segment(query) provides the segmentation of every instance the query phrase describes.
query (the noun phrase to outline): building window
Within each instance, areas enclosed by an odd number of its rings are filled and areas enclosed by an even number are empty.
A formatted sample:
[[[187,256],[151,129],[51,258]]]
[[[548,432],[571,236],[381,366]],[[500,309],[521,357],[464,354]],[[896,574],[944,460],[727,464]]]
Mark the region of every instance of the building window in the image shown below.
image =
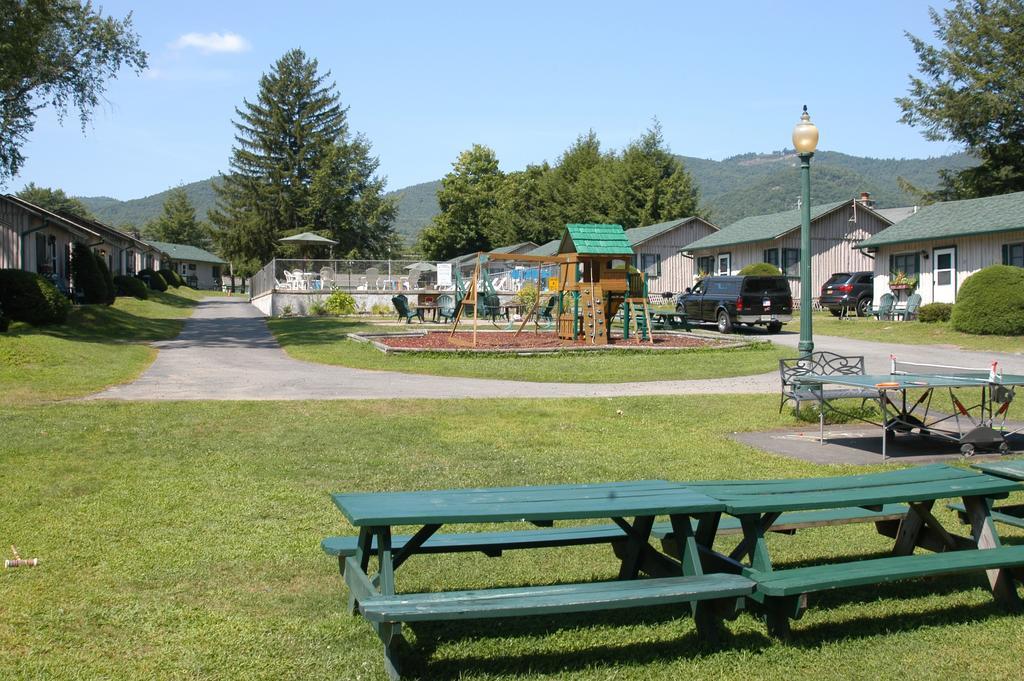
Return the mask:
[[[701,256],[697,258],[697,273],[698,275],[702,274],[707,275],[713,272],[714,268],[714,256]]]
[[[799,276],[800,256],[800,248],[783,248],[781,253],[782,257],[782,263],[781,268],[784,274],[788,276]]]
[[[920,271],[920,252],[894,254],[890,256],[890,273],[902,272],[908,276],[917,276]]]
[[[188,270],[194,272],[195,272],[197,268],[195,263],[189,263],[188,266]]]
[[[661,258],[660,254],[649,254],[645,253],[640,255],[641,261],[641,269],[643,270],[647,277],[657,277],[661,276]]]
[[[1024,243],[1018,243],[1014,244],[1006,244],[1002,246],[1003,258],[1003,264],[1011,266],[1024,267]]]
[[[772,249],[765,249],[763,253],[763,262],[774,265],[776,267],[780,267],[779,253],[779,249],[774,248]]]

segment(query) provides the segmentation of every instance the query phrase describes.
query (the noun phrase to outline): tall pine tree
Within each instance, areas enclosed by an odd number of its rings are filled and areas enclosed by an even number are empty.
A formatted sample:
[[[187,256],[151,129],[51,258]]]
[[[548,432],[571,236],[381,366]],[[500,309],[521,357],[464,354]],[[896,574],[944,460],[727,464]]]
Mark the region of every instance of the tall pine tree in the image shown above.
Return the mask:
[[[190,245],[207,249],[210,245],[209,229],[203,222],[196,219],[196,211],[183,187],[176,187],[170,191],[164,202],[162,214],[148,223],[143,230],[147,238],[164,242]]]
[[[384,181],[376,176],[377,160],[369,156],[370,145],[362,136],[350,137],[347,121],[347,108],[342,107],[333,83],[328,83],[330,71],[320,75],[317,60],[308,58],[301,49],[293,49],[280,58],[261,79],[256,102],[245,101],[236,111],[236,136],[228,172],[215,187],[219,202],[209,218],[218,229],[215,240],[223,255],[244,270],[271,259],[281,251],[280,237],[304,231],[326,232],[345,244],[346,250],[367,255],[379,254],[381,244],[395,240],[391,224],[395,213],[383,197]]]

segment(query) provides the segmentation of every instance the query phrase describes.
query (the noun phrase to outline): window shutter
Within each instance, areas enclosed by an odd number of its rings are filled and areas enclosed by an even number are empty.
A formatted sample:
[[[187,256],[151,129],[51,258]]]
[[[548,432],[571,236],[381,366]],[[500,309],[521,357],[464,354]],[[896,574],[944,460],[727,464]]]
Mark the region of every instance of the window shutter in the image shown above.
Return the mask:
[[[894,255],[891,254],[889,257],[889,270],[890,276],[895,270],[895,259]]]
[[[1001,246],[1002,252],[1002,265],[1010,265],[1009,248],[1009,244],[1005,244]]]
[[[915,270],[914,274],[916,275],[920,273],[921,269],[920,268],[920,252],[916,252],[914,255]]]
[[[660,253],[656,255],[657,271],[657,275],[658,277],[662,276],[661,261],[661,257]]]

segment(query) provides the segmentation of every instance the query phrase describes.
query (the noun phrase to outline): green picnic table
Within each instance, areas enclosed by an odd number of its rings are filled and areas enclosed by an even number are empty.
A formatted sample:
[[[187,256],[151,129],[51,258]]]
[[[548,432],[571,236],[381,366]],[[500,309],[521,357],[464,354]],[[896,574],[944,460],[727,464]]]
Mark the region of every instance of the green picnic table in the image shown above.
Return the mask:
[[[1015,460],[973,464],[972,467],[988,474],[1016,481],[1024,481],[1024,460]],[[1024,504],[1012,504],[993,507],[990,510],[993,520],[1000,523],[1019,528],[1024,528]],[[966,510],[962,504],[950,504],[949,507],[959,513],[962,521],[967,521]]]
[[[371,623],[384,645],[385,665],[391,679],[399,678],[397,651],[403,622],[540,615],[689,603],[701,636],[714,637],[721,616],[741,597],[753,593],[753,581],[736,574],[704,574],[693,535],[691,518],[724,511],[723,503],[677,483],[655,480],[623,483],[332,495],[335,505],[360,532],[355,551],[339,560],[350,595],[350,609],[357,610]],[[395,572],[416,554],[444,524],[531,522],[545,527],[557,520],[582,520],[609,518],[619,530],[619,581],[446,592],[396,594]],[[654,551],[649,541],[655,516],[668,516],[680,549],[675,557],[682,569],[670,577],[637,580],[644,555]],[[475,538],[477,549],[495,552],[523,546],[516,543],[515,533],[487,533],[486,539]],[[536,546],[576,545],[580,532],[546,529],[554,536]],[[393,544],[392,528],[401,525],[421,528],[396,548]],[[368,573],[370,555],[375,551],[379,560],[377,574]]]
[[[690,330],[686,313],[681,311],[649,310],[649,314],[652,320],[652,324],[660,324],[662,327],[675,328],[681,327],[685,330]]]
[[[721,514],[713,513],[705,516],[695,533],[706,571],[730,571],[750,577],[758,584],[750,599],[752,609],[762,613],[773,636],[788,636],[790,618],[799,618],[806,608],[808,593],[950,573],[986,571],[995,600],[1014,610],[1020,605],[1013,579],[1021,579],[1020,566],[1024,565],[1024,546],[1002,546],[990,512],[991,501],[1023,488],[1018,482],[941,464],[888,472],[814,479],[693,483],[689,486],[725,503],[725,512],[739,520],[744,537],[730,554],[715,553],[712,548]],[[909,505],[909,512],[899,522],[885,521],[875,523],[879,532],[895,539],[892,557],[782,569],[773,562],[764,536],[781,513],[848,507],[878,508],[897,503]],[[971,537],[958,536],[945,529],[931,512],[936,500],[961,498],[971,530]],[[917,546],[936,553],[914,554]]]

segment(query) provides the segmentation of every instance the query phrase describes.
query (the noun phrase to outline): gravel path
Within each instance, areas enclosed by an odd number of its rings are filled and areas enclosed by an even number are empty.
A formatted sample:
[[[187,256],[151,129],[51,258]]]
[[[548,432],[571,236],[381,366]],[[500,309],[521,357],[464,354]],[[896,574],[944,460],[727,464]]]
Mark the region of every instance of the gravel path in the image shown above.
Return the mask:
[[[778,393],[778,372],[731,378],[605,384],[545,383],[435,376],[356,369],[303,362],[287,356],[270,333],[260,313],[243,299],[211,298],[201,302],[177,339],[154,344],[160,351],[155,363],[135,382],[106,390],[88,399],[161,400],[303,400],[346,399],[544,397],[608,397],[650,395]],[[985,367],[992,359],[999,360],[1006,372],[1024,373],[1024,355],[959,351],[939,346],[903,346],[822,336],[816,338],[816,349],[866,356],[868,372],[887,373],[889,353],[914,361]],[[797,346],[797,334],[764,335],[783,345]]]

